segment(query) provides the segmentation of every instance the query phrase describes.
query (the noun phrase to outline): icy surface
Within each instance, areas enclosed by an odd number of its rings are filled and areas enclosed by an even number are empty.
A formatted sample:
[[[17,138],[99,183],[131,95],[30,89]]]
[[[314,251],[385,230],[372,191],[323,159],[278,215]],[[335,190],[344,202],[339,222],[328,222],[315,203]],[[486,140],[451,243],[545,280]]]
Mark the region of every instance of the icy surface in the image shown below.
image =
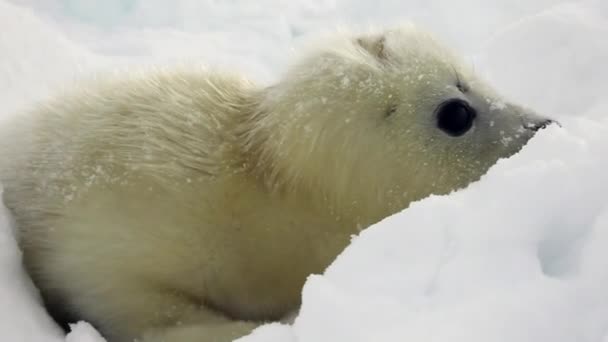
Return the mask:
[[[552,127],[539,133],[520,154],[498,163],[480,182],[449,196],[429,198],[363,232],[323,275],[311,276],[304,289],[302,309],[293,326],[277,323],[259,328],[241,342],[405,341],[608,342],[608,149],[608,100],[605,83],[608,78],[608,4],[603,0],[567,2],[552,0],[390,0],[381,2],[366,0],[223,1],[95,0],[0,0],[0,120],[83,74],[110,66],[148,62],[203,61],[213,65],[235,67],[264,82],[275,78],[285,66],[295,45],[317,34],[345,24],[357,26],[383,26],[410,19],[435,32],[467,57],[479,72],[511,98],[561,121],[562,127]],[[8,214],[0,210],[0,341],[49,342],[103,342],[103,338],[87,323],[79,322],[65,338],[40,306],[38,296],[19,264],[20,253],[16,247]]]

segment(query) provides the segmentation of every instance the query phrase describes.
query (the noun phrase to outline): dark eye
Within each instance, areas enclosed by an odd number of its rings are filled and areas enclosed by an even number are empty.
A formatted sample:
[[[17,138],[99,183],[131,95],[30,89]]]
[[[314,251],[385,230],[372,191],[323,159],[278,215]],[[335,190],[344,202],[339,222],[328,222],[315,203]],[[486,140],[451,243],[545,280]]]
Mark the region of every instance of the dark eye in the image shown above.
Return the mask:
[[[464,134],[472,127],[476,114],[475,110],[466,102],[460,99],[452,99],[443,103],[438,107],[436,115],[438,128],[451,136],[460,136]]]

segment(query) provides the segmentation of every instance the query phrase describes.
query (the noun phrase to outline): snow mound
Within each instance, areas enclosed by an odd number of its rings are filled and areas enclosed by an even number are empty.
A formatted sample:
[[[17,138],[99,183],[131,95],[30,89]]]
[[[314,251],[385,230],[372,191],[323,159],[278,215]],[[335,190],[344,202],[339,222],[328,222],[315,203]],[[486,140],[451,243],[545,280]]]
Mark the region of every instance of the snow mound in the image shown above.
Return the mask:
[[[561,121],[562,127],[553,126],[540,132],[521,153],[496,165],[479,182],[447,196],[432,196],[362,232],[323,274],[311,276],[304,287],[302,308],[293,325],[274,323],[260,327],[240,342],[407,341],[608,342],[608,206],[608,102],[604,84],[608,76],[608,46],[604,43],[608,30],[608,5],[602,0],[567,2],[556,0],[472,0],[454,1],[388,0],[381,4],[366,0],[231,1],[227,2],[186,0],[170,2],[141,0],[76,1],[72,0],[0,0],[0,104],[0,118],[41,98],[84,72],[126,63],[188,59],[239,68],[261,78],[273,78],[290,58],[286,52],[299,40],[342,24],[383,26],[409,18],[438,33],[461,52],[474,58],[476,69],[507,95]],[[49,342],[105,342],[90,324],[78,321],[66,337],[48,316],[22,267],[7,211],[0,205],[0,341]]]

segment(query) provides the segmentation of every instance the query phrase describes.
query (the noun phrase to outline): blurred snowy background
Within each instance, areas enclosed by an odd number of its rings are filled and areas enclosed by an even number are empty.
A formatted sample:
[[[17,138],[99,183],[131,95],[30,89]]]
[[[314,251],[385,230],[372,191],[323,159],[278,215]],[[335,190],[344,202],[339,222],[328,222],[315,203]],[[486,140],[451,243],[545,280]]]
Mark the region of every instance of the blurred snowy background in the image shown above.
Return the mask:
[[[299,44],[340,27],[389,26],[409,19],[434,32],[462,55],[504,95],[561,121],[563,127],[544,130],[518,155],[498,163],[480,182],[452,195],[426,199],[360,234],[324,275],[312,276],[304,287],[302,312],[293,326],[274,324],[260,328],[242,342],[405,341],[608,342],[608,155],[608,2],[604,0],[570,1],[546,0],[254,0],[0,0],[0,120],[70,84],[71,80],[95,71],[151,63],[203,62],[215,67],[241,70],[262,83],[272,82],[287,65]],[[32,342],[98,342],[104,339],[83,322],[66,338],[46,315],[21,268],[8,214],[0,212],[0,340]]]

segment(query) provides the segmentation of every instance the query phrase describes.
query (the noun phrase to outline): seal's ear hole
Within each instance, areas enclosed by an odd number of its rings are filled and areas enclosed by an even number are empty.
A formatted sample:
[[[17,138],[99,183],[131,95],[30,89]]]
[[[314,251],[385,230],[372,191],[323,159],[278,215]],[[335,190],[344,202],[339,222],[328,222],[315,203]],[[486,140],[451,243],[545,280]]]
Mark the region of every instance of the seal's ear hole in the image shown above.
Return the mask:
[[[387,56],[385,46],[386,39],[384,35],[371,35],[367,36],[361,37],[356,40],[357,44],[361,47],[371,55],[380,60],[386,60]]]

